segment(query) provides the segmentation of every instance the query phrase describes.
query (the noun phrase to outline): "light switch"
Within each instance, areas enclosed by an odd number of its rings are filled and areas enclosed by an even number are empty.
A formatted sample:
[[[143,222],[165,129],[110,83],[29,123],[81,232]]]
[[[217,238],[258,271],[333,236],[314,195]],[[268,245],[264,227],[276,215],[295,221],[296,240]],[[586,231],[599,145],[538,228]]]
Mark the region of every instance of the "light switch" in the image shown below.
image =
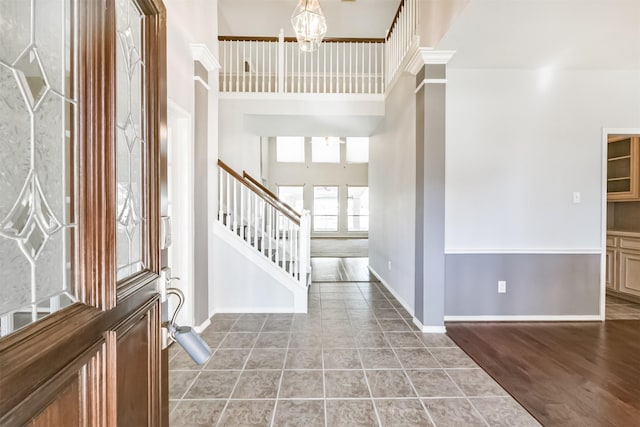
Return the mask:
[[[581,203],[581,193],[579,192],[573,192],[573,203],[576,204]]]

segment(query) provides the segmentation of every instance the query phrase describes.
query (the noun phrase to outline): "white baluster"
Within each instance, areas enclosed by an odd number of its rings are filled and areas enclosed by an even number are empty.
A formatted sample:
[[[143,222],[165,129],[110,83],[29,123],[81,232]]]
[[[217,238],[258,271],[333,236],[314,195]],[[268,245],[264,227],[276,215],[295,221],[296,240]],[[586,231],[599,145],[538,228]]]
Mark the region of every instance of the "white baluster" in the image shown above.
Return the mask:
[[[230,230],[232,226],[231,221],[231,201],[230,176],[227,172],[226,175],[226,197],[227,201],[226,208],[226,225]]]
[[[333,93],[334,72],[333,63],[334,63],[333,58],[333,49],[334,45],[338,45],[335,43],[329,43],[330,49],[330,56],[329,54],[330,60],[330,67],[329,67],[331,75],[329,80],[330,86],[329,93]],[[335,74],[337,75],[337,71]]]
[[[343,79],[342,86],[342,92],[339,93],[346,93],[346,42],[342,42],[344,43],[341,43],[343,55],[342,61],[343,63],[343,68],[342,73],[343,71],[342,81]]]
[[[253,192],[254,205],[255,209],[254,210],[254,235],[253,246],[257,249],[259,234],[258,236],[260,222],[259,219],[259,203],[258,196],[254,193]]]
[[[303,92],[306,93],[307,93],[307,56],[309,55],[299,53],[299,55],[302,55],[303,57],[304,66],[303,77]]]
[[[349,93],[353,93],[352,85],[353,81],[352,62],[353,58],[353,54],[352,50],[353,44],[352,42],[349,42]]]
[[[297,92],[300,93],[301,85],[301,69],[302,69],[300,61],[301,61],[301,54],[299,50],[295,52],[298,58],[297,68],[296,72],[298,76],[297,81]]]
[[[238,227],[238,221],[237,223],[238,213],[237,207],[238,201],[238,193],[237,189],[239,184],[237,180],[234,177],[233,184],[233,229],[234,233],[237,231]]]
[[[266,204],[263,199],[261,202],[261,249],[263,254],[266,254],[266,250],[267,250],[265,243],[265,221],[266,211],[265,206],[266,208]]]
[[[323,78],[323,92],[327,94],[327,46],[326,42],[323,46],[323,65],[324,69]]]
[[[279,248],[281,243],[280,232],[280,216],[278,212],[279,211],[275,211],[276,218],[275,229],[275,237],[276,241],[275,248],[275,262],[279,267]]]
[[[378,51],[379,49],[377,45],[376,45],[374,49],[374,56],[375,54],[374,61],[374,68],[376,73],[374,77],[375,93],[379,93],[378,90],[378,74],[377,76],[378,70]],[[382,46],[384,47],[385,45],[383,42]]]
[[[245,231],[245,240],[249,242],[250,242],[251,238],[251,233],[252,211],[252,196],[253,192],[249,191],[247,194],[247,216],[246,227],[247,231]]]
[[[240,225],[239,223],[240,229],[240,237],[245,240],[245,234],[244,227],[245,229],[244,212],[244,204],[246,187],[245,186],[240,184]]]
[[[285,92],[284,85],[285,80],[286,82],[286,52],[284,42],[284,32],[281,28],[278,38],[277,51],[277,92],[281,93]]]
[[[223,221],[224,210],[223,209],[224,194],[223,189],[223,172],[222,168],[219,167],[219,184],[218,205],[219,210],[218,215],[218,221],[222,223]]]

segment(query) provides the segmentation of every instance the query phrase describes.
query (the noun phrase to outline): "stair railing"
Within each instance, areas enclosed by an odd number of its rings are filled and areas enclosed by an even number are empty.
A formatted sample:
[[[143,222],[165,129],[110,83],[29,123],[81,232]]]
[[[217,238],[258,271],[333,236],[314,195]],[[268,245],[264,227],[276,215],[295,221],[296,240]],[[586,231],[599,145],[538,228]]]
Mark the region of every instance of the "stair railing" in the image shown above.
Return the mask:
[[[235,171],[223,162],[218,159],[219,173],[218,222],[231,231],[303,285],[307,285],[307,276],[310,272],[310,216],[308,210],[299,214],[262,186],[258,186],[256,180],[246,178]]]

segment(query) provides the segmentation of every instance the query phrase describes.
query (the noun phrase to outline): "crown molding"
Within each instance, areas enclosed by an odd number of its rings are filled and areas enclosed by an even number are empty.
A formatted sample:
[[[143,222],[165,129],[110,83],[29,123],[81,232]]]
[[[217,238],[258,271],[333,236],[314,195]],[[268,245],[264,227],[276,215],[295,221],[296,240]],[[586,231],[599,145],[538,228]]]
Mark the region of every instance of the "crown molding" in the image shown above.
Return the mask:
[[[405,68],[406,71],[414,75],[416,75],[424,65],[440,65],[447,64],[451,59],[455,53],[455,51],[434,50],[431,48],[417,48],[408,62]]]
[[[198,43],[190,44],[192,56],[194,61],[198,61],[204,66],[207,71],[211,71],[222,68],[216,58],[205,44]]]

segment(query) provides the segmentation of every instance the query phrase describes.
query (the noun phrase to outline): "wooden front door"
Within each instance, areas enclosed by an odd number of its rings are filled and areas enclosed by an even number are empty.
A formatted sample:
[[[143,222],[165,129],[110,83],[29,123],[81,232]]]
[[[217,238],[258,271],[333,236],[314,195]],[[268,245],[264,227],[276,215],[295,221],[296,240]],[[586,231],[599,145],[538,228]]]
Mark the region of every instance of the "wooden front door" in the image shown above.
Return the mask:
[[[166,426],[167,369],[161,344],[161,307],[157,286],[163,258],[159,247],[160,197],[160,154],[166,115],[165,62],[165,11],[161,0],[3,0],[0,4],[0,272],[0,426]]]

